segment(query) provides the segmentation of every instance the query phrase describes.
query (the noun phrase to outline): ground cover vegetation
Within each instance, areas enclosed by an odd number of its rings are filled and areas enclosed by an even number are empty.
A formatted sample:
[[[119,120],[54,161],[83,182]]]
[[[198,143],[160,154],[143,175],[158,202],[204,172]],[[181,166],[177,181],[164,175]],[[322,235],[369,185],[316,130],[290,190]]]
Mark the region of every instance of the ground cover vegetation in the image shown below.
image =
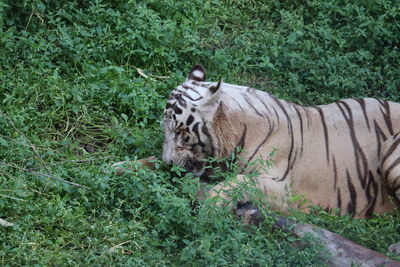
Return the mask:
[[[176,169],[157,164],[157,169],[133,171],[120,176],[110,167],[113,162],[161,154],[162,133],[159,123],[168,93],[183,80],[190,67],[198,62],[208,68],[210,81],[224,77],[227,82],[253,86],[300,104],[321,104],[341,98],[370,96],[399,101],[400,75],[400,0],[327,1],[309,0],[300,1],[206,0],[177,1],[93,0],[3,0],[0,4],[0,217],[14,223],[14,227],[0,228],[0,262],[1,266],[82,265],[108,265],[258,266],[326,265],[325,253],[312,242],[301,250],[293,248],[294,238],[273,228],[272,221],[267,219],[260,227],[245,227],[226,210],[215,208],[207,203],[195,204],[198,181]],[[317,209],[309,215],[295,214],[294,218],[324,227],[389,256],[387,246],[400,240],[400,213],[374,217],[369,220],[352,220],[348,217],[337,217]],[[72,185],[54,178],[61,178],[84,186]]]

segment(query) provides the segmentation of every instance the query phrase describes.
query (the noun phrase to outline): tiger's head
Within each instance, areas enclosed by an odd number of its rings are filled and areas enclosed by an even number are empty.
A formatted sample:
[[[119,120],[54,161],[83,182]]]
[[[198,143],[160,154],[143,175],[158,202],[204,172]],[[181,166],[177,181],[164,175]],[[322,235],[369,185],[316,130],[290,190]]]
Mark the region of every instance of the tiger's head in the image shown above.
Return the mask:
[[[181,167],[199,176],[203,175],[204,159],[216,156],[217,142],[213,137],[214,135],[212,124],[213,116],[217,109],[219,104],[222,92],[222,81],[217,83],[209,82],[205,82],[206,77],[206,73],[204,69],[201,65],[195,65],[190,72],[185,82],[172,91],[168,98],[163,118],[163,125],[165,137],[163,148],[163,161],[169,164],[174,164]]]

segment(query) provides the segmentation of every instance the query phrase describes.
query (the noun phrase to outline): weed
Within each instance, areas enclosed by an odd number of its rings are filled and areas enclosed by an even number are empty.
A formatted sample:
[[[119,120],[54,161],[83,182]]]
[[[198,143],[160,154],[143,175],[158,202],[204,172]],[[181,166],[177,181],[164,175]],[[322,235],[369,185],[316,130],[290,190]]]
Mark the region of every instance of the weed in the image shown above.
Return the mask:
[[[292,247],[290,238],[273,229],[268,219],[261,228],[245,228],[226,210],[203,204],[195,204],[195,195],[200,183],[187,174],[178,175],[179,169],[170,170],[163,166],[155,170],[146,169],[118,176],[110,167],[116,161],[161,155],[162,134],[159,125],[167,94],[182,80],[190,65],[201,63],[209,70],[210,81],[224,76],[227,82],[254,86],[298,103],[317,104],[347,97],[373,96],[399,102],[400,2],[395,0],[359,1],[274,1],[213,0],[172,1],[98,0],[92,1],[42,0],[0,1],[0,100],[2,104],[0,119],[0,216],[16,225],[0,230],[0,264],[4,266],[19,265],[113,265],[183,265],[187,266],[238,265],[256,266],[325,265],[315,245],[298,251]],[[385,254],[389,244],[400,240],[399,214],[375,216],[370,220],[351,220],[347,217],[335,217],[318,210],[310,215],[298,214],[296,218],[322,226]],[[81,188],[63,182],[55,177],[89,187]]]

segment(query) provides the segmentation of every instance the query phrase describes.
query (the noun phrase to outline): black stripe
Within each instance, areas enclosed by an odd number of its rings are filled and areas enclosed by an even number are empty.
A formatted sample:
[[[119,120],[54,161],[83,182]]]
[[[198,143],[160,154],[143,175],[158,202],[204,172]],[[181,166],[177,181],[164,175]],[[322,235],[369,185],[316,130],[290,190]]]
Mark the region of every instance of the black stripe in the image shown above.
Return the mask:
[[[276,109],[274,109],[276,108],[272,106],[272,110],[273,109],[277,119],[277,123],[279,126],[280,120],[279,115]]]
[[[353,216],[355,215],[357,202],[356,197],[357,199],[357,194],[353,184],[348,170],[346,170],[347,178],[347,183],[349,191],[350,197],[350,201],[347,206],[347,212]]]
[[[287,126],[289,134],[293,135],[292,134],[292,129],[293,131],[292,124],[291,120],[286,110],[283,106],[280,100],[276,98],[273,98],[273,99],[278,105],[283,112],[287,120]]]
[[[208,88],[209,85],[202,83],[204,81],[200,81],[200,83],[195,81],[193,81],[192,84],[196,86],[199,86],[204,88]]]
[[[277,103],[277,104],[283,112],[287,120],[287,125],[289,134],[291,138],[291,143],[289,152],[288,157],[288,165],[282,178],[281,178],[277,181],[281,181],[285,180],[289,172],[291,166],[293,166],[294,162],[291,161],[293,154],[294,144],[294,140],[292,123],[288,114],[286,110],[283,106],[279,99],[275,98],[272,99]]]
[[[275,123],[273,120],[272,122],[269,116],[266,116],[267,120],[268,120],[269,128],[275,128]]]
[[[300,153],[302,156],[303,152],[304,136],[303,124],[303,120],[301,115],[297,107],[297,105],[293,105],[295,109],[299,119],[300,123],[300,127],[301,141],[301,151]]]
[[[369,217],[371,216],[375,208],[376,202],[377,202],[378,190],[378,186],[374,176],[373,175],[371,171],[369,171],[369,180],[365,191],[367,200],[368,200],[367,209],[364,216]]]
[[[381,151],[381,147],[383,141],[384,142],[387,138],[383,131],[380,127],[378,123],[377,123],[375,119],[374,122],[375,135],[377,139],[378,153],[382,152]]]
[[[190,114],[188,118],[187,117],[186,125],[189,126],[193,123],[194,119],[194,117]]]
[[[332,158],[333,156],[333,164],[334,180],[334,190],[336,190],[337,186],[337,181],[338,177],[337,172],[337,167],[335,157],[333,154]]]
[[[187,108],[187,104],[186,100],[183,99],[181,95],[178,99],[177,97],[177,100],[180,106],[184,107],[182,108]]]
[[[368,117],[366,112],[366,108],[365,101],[363,98],[354,98],[354,100],[356,100],[359,104],[361,107],[362,111],[364,115],[365,120],[368,128],[370,131],[370,126]]]
[[[209,141],[210,145],[210,152],[208,156],[210,157],[211,155],[211,157],[215,156],[215,151],[213,143],[213,140],[211,134],[210,134],[205,121],[204,120],[203,118],[203,124],[201,129],[203,133],[204,134],[206,135]]]
[[[235,148],[239,148],[243,149],[245,145],[245,140],[247,131],[247,127],[244,123],[244,129],[242,133],[241,137],[238,143]]]
[[[382,166],[384,163],[388,158],[397,148],[400,143],[400,138],[396,140],[391,146],[387,152],[382,159],[381,164]]]
[[[250,157],[247,162],[250,163],[253,158],[258,152],[260,148],[264,145],[269,138],[273,132],[273,129],[271,124],[270,127],[269,132],[263,140],[256,148],[253,153]]]
[[[394,133],[391,118],[391,113],[390,109],[389,102],[381,100],[378,100],[379,102],[385,110],[385,112],[381,109],[380,108],[383,118],[384,119],[389,131],[390,135],[393,135]]]
[[[239,107],[244,113],[245,111],[238,101],[234,98],[231,99],[239,106]]]
[[[268,106],[263,100],[261,97],[258,97],[258,99],[263,105],[268,112],[271,113],[271,111]]]
[[[337,191],[337,208],[338,206],[339,210],[342,210],[342,205],[341,196],[341,192],[340,187]]]
[[[181,94],[185,92],[185,91],[180,90],[177,88],[171,93],[176,95],[175,92],[177,92],[181,93]]]
[[[172,107],[173,110],[175,114],[182,114],[183,110],[182,112],[182,109],[179,108],[176,104],[176,102]]]
[[[198,91],[191,87],[189,87],[188,90],[195,91],[193,92],[197,93],[200,97],[201,95]]]
[[[176,91],[181,92],[183,96],[193,101],[197,101],[202,99],[203,98],[200,93],[196,90],[184,84],[181,85],[181,86],[186,89],[188,89],[185,91],[176,90]],[[189,94],[187,94],[187,90],[195,91],[194,92],[200,96],[196,99],[192,98]]]
[[[193,98],[185,92],[183,95],[185,97],[191,100],[192,101],[198,101],[204,98],[202,96],[198,96],[200,97],[196,99]]]
[[[294,155],[294,159],[293,159],[291,164],[290,165],[290,169],[293,169],[293,167],[297,159],[298,153],[298,149],[296,149],[296,151],[294,153],[295,157]]]
[[[363,188],[365,188],[366,184],[367,177],[368,163],[365,154],[362,149],[356,137],[354,126],[353,115],[351,109],[347,103],[342,101],[341,101],[336,102],[336,103],[340,110],[349,128],[350,136],[352,142],[354,154],[356,162],[356,168],[358,176],[359,179]],[[346,113],[341,105],[343,105],[345,109],[346,109],[348,114],[346,114]],[[362,168],[360,165],[362,162]]]
[[[400,158],[398,158],[389,166],[391,167],[387,168],[384,174],[384,178],[385,176],[387,179],[387,177],[393,169],[394,168],[400,163]]]
[[[315,106],[314,108],[319,112],[321,120],[323,127],[324,133],[325,145],[327,161],[329,164],[330,159],[329,158],[330,153],[329,150],[329,140],[327,127],[323,111],[322,110],[320,107]]]
[[[192,129],[192,130],[195,134],[198,140],[198,142],[193,146],[197,145],[201,146],[204,153],[204,149],[205,145],[201,140],[198,127],[200,123],[198,122],[196,123],[195,123]]]
[[[241,95],[242,95],[247,103],[254,111],[257,115],[263,117],[263,116],[254,106],[253,102],[251,100],[246,94],[242,93]]]
[[[307,126],[308,130],[310,128],[311,120],[309,112],[309,111],[310,110],[305,107],[300,106],[303,108],[303,109],[306,115],[307,119]]]

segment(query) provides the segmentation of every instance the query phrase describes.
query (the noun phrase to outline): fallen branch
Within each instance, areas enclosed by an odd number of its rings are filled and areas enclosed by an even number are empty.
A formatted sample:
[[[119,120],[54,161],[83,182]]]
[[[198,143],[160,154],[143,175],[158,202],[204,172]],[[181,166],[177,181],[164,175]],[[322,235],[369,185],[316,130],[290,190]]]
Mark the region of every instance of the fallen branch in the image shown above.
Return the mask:
[[[357,266],[384,266],[389,267],[400,266],[400,262],[395,261],[377,252],[360,245],[339,235],[322,228],[309,224],[297,224],[293,230],[294,234],[301,239],[308,235],[314,236],[327,250],[331,255],[329,262],[331,266],[353,266],[354,264]]]
[[[362,246],[339,235],[327,230],[310,224],[302,223],[297,223],[285,217],[276,217],[275,226],[283,230],[284,232],[291,233],[298,237],[303,242],[307,236],[311,236],[315,238],[317,242],[324,246],[331,256],[328,261],[331,266],[353,266],[354,264],[357,266],[371,266],[400,267],[400,262],[395,261],[377,252]],[[245,224],[258,224],[265,219],[257,208],[246,202],[237,209],[236,214],[243,219]]]

